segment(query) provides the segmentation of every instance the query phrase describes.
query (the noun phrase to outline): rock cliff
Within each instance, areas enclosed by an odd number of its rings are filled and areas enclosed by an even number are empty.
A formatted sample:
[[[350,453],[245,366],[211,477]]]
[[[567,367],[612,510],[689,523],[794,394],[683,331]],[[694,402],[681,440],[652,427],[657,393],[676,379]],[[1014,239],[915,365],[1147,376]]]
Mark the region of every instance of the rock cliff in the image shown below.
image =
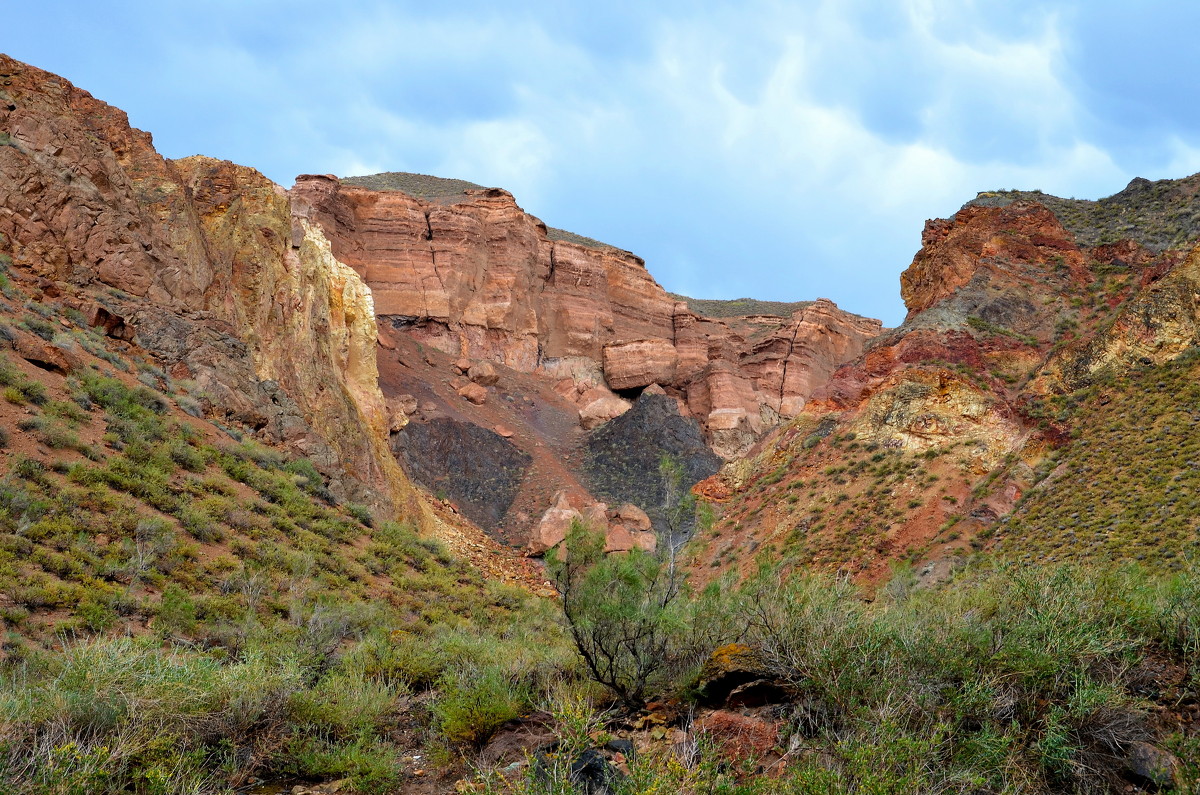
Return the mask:
[[[419,175],[385,174],[343,180],[330,176],[302,175],[290,192],[296,214],[323,232],[336,259],[354,269],[371,288],[382,333],[379,360],[384,395],[393,405],[408,405],[393,428],[393,449],[419,483],[452,499],[468,516],[508,541],[520,545],[565,494],[582,505],[602,499],[637,503],[665,533],[658,483],[658,461],[691,422],[701,446],[683,445],[680,462],[691,483],[715,470],[707,447],[725,460],[738,456],[783,419],[794,416],[842,363],[856,357],[881,324],[843,311],[830,301],[761,305],[789,310],[789,316],[761,315],[712,318],[697,313],[656,284],[640,258],[602,243],[551,228],[522,210],[508,191]],[[615,423],[652,390],[662,396],[654,429],[637,422]],[[614,471],[589,450],[638,450],[637,465]],[[495,465],[487,472],[462,457],[483,455]]]
[[[630,407],[626,398],[655,383],[679,400],[683,413],[698,419],[714,450],[728,458],[743,451],[781,416],[792,417],[835,368],[859,353],[865,341],[880,332],[880,323],[844,312],[825,299],[802,306],[789,317],[712,319],[697,314],[665,292],[651,277],[641,259],[628,252],[553,230],[523,211],[506,190],[465,187],[455,181],[443,192],[420,190],[439,181],[410,175],[380,175],[343,181],[327,176],[301,176],[291,194],[301,213],[324,230],[338,259],[355,269],[373,289],[377,313],[385,323],[417,341],[453,357],[493,361],[519,372],[536,373],[557,382],[559,393],[579,408],[589,426],[608,420]]]
[[[389,513],[402,507],[419,521],[422,511],[406,479],[387,449],[385,404],[378,387],[374,353],[376,329],[371,296],[354,271],[335,260],[320,228],[293,216],[287,193],[253,170],[200,157],[168,162],[155,151],[150,134],[131,128],[125,114],[53,75],[0,55],[0,249],[19,267],[74,295],[73,301],[92,314],[105,313],[107,324],[157,358],[173,378],[194,381],[210,415],[246,424],[267,441],[291,446],[329,474],[343,497],[368,502]]]

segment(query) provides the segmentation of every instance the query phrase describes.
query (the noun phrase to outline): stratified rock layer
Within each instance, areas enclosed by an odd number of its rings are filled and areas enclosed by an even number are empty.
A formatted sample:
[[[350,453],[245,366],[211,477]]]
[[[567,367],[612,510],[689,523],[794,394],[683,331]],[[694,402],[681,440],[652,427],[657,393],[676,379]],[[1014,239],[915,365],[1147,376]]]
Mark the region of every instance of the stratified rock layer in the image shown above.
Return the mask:
[[[839,365],[859,354],[865,341],[880,332],[880,324],[839,310],[832,302],[821,300],[797,310],[791,317],[715,320],[701,317],[667,294],[649,275],[642,260],[630,253],[563,234],[551,235],[543,223],[522,211],[509,193],[498,189],[465,189],[452,196],[419,199],[397,190],[374,190],[328,176],[301,176],[291,193],[301,213],[323,228],[337,258],[354,268],[373,289],[378,315],[422,344],[467,360],[485,360],[569,383],[560,393],[583,411],[583,421],[590,426],[617,416],[623,405],[607,390],[634,391],[656,384],[666,388],[700,424],[714,450],[728,458],[742,451],[782,416],[793,416]]]
[[[159,357],[174,378],[193,380],[208,397],[208,412],[250,425],[267,441],[287,444],[311,458],[332,478],[343,497],[368,501],[389,511],[406,505],[414,515],[420,509],[385,443],[388,420],[375,369],[375,317],[370,294],[355,272],[336,261],[319,227],[293,217],[287,193],[253,170],[205,158],[166,161],[154,150],[150,135],[130,127],[126,115],[55,76],[0,55],[0,231],[2,248],[16,265],[48,280],[95,288],[95,305],[86,307],[108,327]]]

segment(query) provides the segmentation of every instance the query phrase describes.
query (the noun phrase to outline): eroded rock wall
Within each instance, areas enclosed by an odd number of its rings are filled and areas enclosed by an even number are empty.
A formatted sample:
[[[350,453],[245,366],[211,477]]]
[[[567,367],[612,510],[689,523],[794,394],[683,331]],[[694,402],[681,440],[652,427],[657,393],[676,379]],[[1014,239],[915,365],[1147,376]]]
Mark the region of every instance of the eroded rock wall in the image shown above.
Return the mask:
[[[822,299],[789,317],[718,320],[698,316],[666,293],[652,278],[639,257],[611,247],[551,238],[543,223],[523,211],[508,192],[497,189],[469,189],[450,199],[420,199],[398,191],[379,190],[343,183],[330,176],[300,177],[291,194],[299,212],[323,228],[337,258],[354,268],[370,285],[376,297],[376,312],[418,341],[453,356],[494,361],[518,371],[538,373],[562,383],[559,392],[581,410],[585,424],[604,422],[629,407],[612,390],[631,398],[653,383],[664,387],[702,427],[713,449],[727,458],[739,454],[782,416],[793,416],[839,365],[860,353],[864,342],[881,331],[880,323],[850,314]]]
[[[345,498],[367,501],[388,512],[403,507],[420,520],[420,506],[386,446],[384,404],[375,373],[375,318],[370,293],[353,270],[337,262],[319,228],[293,217],[287,193],[253,170],[206,158],[167,161],[155,151],[150,134],[131,128],[125,114],[55,76],[0,55],[0,236],[14,264],[46,279],[94,289],[98,304],[125,327],[127,336],[160,359],[174,378],[193,380],[208,397],[208,411],[251,425],[267,442],[284,443],[313,458]]]

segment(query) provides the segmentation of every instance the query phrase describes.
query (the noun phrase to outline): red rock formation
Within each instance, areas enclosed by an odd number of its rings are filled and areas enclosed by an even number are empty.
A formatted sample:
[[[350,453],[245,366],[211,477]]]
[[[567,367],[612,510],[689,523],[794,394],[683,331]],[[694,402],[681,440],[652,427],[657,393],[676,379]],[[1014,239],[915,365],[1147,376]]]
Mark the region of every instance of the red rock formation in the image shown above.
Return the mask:
[[[577,507],[572,505],[570,497],[563,491],[555,495],[551,505],[532,529],[528,546],[530,555],[543,555],[563,542],[572,524],[578,522],[605,535],[605,553],[619,553],[640,549],[653,553],[657,547],[657,537],[653,531],[650,518],[644,511],[631,504],[623,504],[611,510],[605,503],[592,503]]]
[[[253,170],[206,158],[166,161],[154,150],[150,135],[130,127],[125,114],[55,76],[0,55],[0,246],[17,267],[88,296],[71,299],[96,325],[153,353],[175,378],[193,380],[208,397],[208,411],[250,425],[267,441],[289,444],[335,478],[341,495],[392,509],[402,502],[418,514],[405,478],[388,451],[385,435],[389,423],[375,368],[376,328],[370,294],[355,274],[334,259],[318,227],[292,217],[287,193]]]
[[[803,541],[802,565],[847,566],[868,580],[883,576],[893,560],[917,550],[935,560],[969,548],[971,537],[1009,510],[1029,484],[1033,467],[1063,436],[1063,430],[1044,418],[1028,416],[1031,393],[1077,387],[1094,371],[1143,358],[1154,361],[1173,356],[1200,338],[1191,292],[1196,281],[1187,264],[1158,278],[1112,322],[1111,303],[1098,299],[1093,266],[1106,262],[1112,270],[1130,268],[1117,298],[1128,296],[1127,286],[1156,271],[1144,250],[1126,243],[1082,250],[1055,216],[1040,204],[1016,202],[1002,207],[968,206],[950,219],[927,222],[923,246],[900,279],[909,314],[903,325],[870,341],[863,351],[825,379],[818,373],[810,400],[795,419],[768,435],[748,462],[726,472],[734,493],[726,504],[728,524],[738,528],[734,537],[717,537],[699,561],[703,577],[725,547]],[[761,501],[737,491],[756,477],[767,481]],[[887,482],[891,460],[912,468],[907,477]],[[1054,347],[1076,329],[1093,341]],[[757,348],[765,354],[779,351],[778,339],[767,339]],[[806,484],[807,500],[791,489],[799,482]],[[784,395],[805,388],[783,386]]]
[[[565,384],[557,391],[577,405],[588,428],[609,420],[629,406],[609,390],[639,389],[655,384],[667,387],[704,426],[715,449],[725,456],[735,456],[782,416],[792,416],[839,365],[860,353],[865,340],[879,333],[881,324],[842,312],[830,301],[819,301],[788,319],[764,317],[733,323],[702,318],[671,299],[651,277],[638,257],[620,250],[550,238],[546,226],[520,209],[509,193],[496,189],[470,190],[452,200],[426,201],[395,191],[374,190],[320,176],[302,176],[291,193],[299,212],[321,225],[337,257],[361,274],[374,291],[377,313],[421,343],[469,360],[490,360],[522,372],[537,372]]]

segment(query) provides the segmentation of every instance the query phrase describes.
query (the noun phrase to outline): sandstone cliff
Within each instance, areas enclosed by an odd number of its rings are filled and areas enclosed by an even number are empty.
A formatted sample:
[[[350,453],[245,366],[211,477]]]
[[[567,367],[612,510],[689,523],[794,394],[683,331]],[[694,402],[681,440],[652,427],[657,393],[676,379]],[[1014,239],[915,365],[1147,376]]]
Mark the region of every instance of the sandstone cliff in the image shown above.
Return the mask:
[[[368,501],[389,512],[401,506],[421,517],[414,495],[386,447],[384,402],[377,385],[374,357],[376,331],[371,296],[354,272],[334,259],[320,229],[293,218],[287,193],[252,170],[198,157],[171,163],[155,152],[150,135],[130,127],[125,114],[50,74],[0,55],[0,236],[15,265],[70,290],[163,364],[174,378],[195,381],[211,414],[249,425],[268,441],[287,444],[316,461],[346,498]]]
[[[335,256],[355,269],[374,290],[377,313],[386,324],[423,344],[455,357],[496,362],[516,371],[535,373],[559,382],[559,393],[575,404],[589,427],[612,418],[630,406],[622,400],[655,383],[663,387],[703,426],[713,448],[728,458],[740,453],[782,416],[792,416],[837,366],[861,352],[863,342],[881,331],[879,323],[846,313],[824,300],[800,308],[790,318],[762,317],[739,322],[700,317],[660,288],[634,254],[551,230],[526,212],[503,189],[459,188],[423,198],[381,187],[396,185],[414,190],[413,175],[379,175],[345,182],[322,176],[302,176],[292,190],[293,201],[330,238]]]

